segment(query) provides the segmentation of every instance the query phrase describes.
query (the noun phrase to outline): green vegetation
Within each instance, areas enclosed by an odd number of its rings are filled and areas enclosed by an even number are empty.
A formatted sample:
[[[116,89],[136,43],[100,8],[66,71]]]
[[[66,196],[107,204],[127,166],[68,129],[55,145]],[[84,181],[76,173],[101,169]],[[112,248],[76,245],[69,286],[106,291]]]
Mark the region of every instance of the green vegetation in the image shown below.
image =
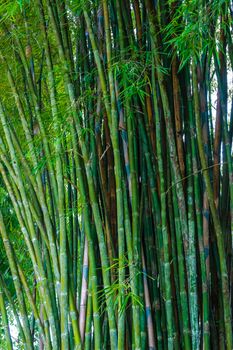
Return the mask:
[[[0,350],[24,349],[67,350],[109,350],[233,349],[232,331],[233,225],[233,170],[232,147],[233,125],[232,79],[233,57],[233,0],[3,0],[0,4],[0,269]]]

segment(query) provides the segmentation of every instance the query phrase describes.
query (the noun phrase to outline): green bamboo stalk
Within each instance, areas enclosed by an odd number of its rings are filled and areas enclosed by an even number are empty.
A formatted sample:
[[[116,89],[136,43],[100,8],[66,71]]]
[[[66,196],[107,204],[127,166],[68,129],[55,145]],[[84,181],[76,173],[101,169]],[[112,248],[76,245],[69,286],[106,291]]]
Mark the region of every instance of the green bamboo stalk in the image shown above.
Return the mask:
[[[128,145],[129,155],[129,172],[130,178],[129,191],[131,191],[132,220],[132,237],[134,250],[133,254],[135,267],[137,269],[139,266],[139,257],[140,253],[139,236],[139,209],[138,188],[138,184],[135,164],[136,158],[134,147],[134,139],[133,116],[130,110],[130,101],[125,93],[124,95],[125,107],[125,111],[127,122]],[[117,15],[118,23],[121,54],[122,59],[124,59],[125,55],[124,53],[125,49],[124,45],[123,28],[122,18],[119,4],[118,1],[116,5],[117,11]],[[140,339],[138,338],[140,326],[139,322],[139,311],[136,305],[133,308],[134,313],[133,318],[134,319],[135,339],[138,339],[138,344],[134,346],[140,347]],[[137,286],[139,281],[137,276],[135,273],[135,288],[133,288],[136,295],[138,294]],[[127,86],[127,82],[125,73],[123,73],[123,89],[126,90]],[[121,338],[118,334],[118,340]],[[120,278],[119,281],[120,284]]]
[[[225,333],[226,337],[226,343],[227,349],[231,349],[232,345],[231,317],[231,311],[229,305],[229,300],[228,279],[224,246],[223,239],[223,235],[218,215],[216,209],[214,201],[213,193],[209,176],[207,168],[208,168],[206,159],[204,151],[203,143],[201,133],[201,124],[199,107],[198,88],[197,82],[196,69],[195,64],[192,64],[192,70],[194,90],[194,98],[195,116],[197,131],[197,136],[199,152],[201,163],[203,170],[203,175],[205,182],[212,216],[216,235],[219,258],[220,269],[221,277],[221,290],[223,302],[224,310]]]
[[[64,186],[63,169],[62,165],[61,156],[62,150],[60,142],[56,142],[56,173],[57,187],[59,188],[58,195],[58,202],[59,224],[60,233],[59,234],[60,252],[60,256],[59,260],[61,269],[60,281],[61,285],[60,296],[61,318],[61,346],[64,350],[68,348],[68,311],[69,307],[68,274],[68,266],[67,255],[68,251],[67,244],[67,233],[65,219],[65,211],[64,207],[65,197]],[[56,132],[59,132],[58,123],[56,97],[55,83],[54,78],[50,50],[48,42],[47,37],[43,12],[42,2],[40,0],[38,3],[40,10],[41,17],[43,25],[43,30],[46,44],[45,48],[46,52],[46,60],[49,73],[49,80],[50,88],[51,96],[50,94],[51,106],[52,112],[55,124],[55,128]],[[79,335],[78,337],[78,342],[80,343]]]
[[[196,263],[197,259],[196,250],[195,223],[194,218],[194,200],[193,202],[194,194],[192,178],[188,176],[187,185],[187,199],[188,207],[187,205],[188,213],[188,220],[189,236],[188,257],[189,261],[187,264],[190,284],[189,293],[189,304],[192,305],[193,312],[192,313],[190,319],[192,338],[192,349],[199,349],[200,345],[199,325],[198,318],[198,310],[197,287],[197,272]],[[188,148],[186,154],[186,165],[189,172],[192,171],[191,154],[190,144],[187,145]]]
[[[153,68],[152,74],[153,94],[155,114],[156,130],[156,145],[157,149],[158,165],[160,177],[160,182],[161,204],[161,220],[162,228],[163,250],[163,254],[164,264],[163,268],[164,272],[165,287],[165,291],[164,295],[165,299],[165,304],[167,321],[168,343],[168,349],[173,347],[174,337],[173,333],[174,317],[172,304],[171,277],[169,250],[168,235],[167,227],[166,208],[166,197],[164,175],[163,164],[161,144],[161,134],[159,113],[157,99],[156,94],[155,77],[155,73]]]
[[[29,231],[31,235],[31,239],[35,250],[36,262],[34,266],[36,274],[41,281],[44,286],[44,291],[46,294],[46,303],[49,310],[51,321],[51,325],[53,333],[53,338],[55,346],[57,341],[57,332],[53,316],[51,305],[51,301],[48,292],[46,288],[46,279],[42,262],[41,255],[38,242],[36,235],[34,226],[26,195],[24,186],[23,185],[22,179],[16,154],[13,145],[9,128],[8,128],[6,120],[5,113],[3,109],[2,103],[0,103],[0,116],[9,148],[11,156],[13,162],[13,166],[18,179],[19,190],[22,197],[23,205],[25,210],[26,218],[28,223]]]
[[[12,250],[12,246],[10,242],[9,238],[7,234],[6,228],[4,224],[3,217],[1,211],[0,212],[0,230],[2,238],[8,259],[16,292],[19,303],[20,317],[21,317],[24,330],[25,338],[26,341],[25,344],[26,349],[32,350],[33,348],[32,339],[30,329],[29,321],[27,315],[26,307],[22,289],[21,285],[16,261],[15,262],[15,257]]]
[[[192,101],[191,90],[188,77],[189,75],[186,70],[187,87],[188,86],[187,92],[189,121],[190,133],[191,141],[192,163],[192,168],[194,180],[194,195],[196,199],[195,204],[195,211],[197,228],[198,236],[198,242],[200,258],[201,277],[202,283],[202,323],[203,343],[205,348],[209,349],[210,345],[209,314],[209,307],[208,284],[206,268],[204,245],[203,238],[202,214],[201,212],[201,195],[200,191],[198,171],[196,150],[195,138],[195,134],[194,117],[192,109]]]
[[[91,291],[92,289],[90,279],[89,281],[88,290],[89,290],[88,294],[87,307],[86,318],[85,329],[84,348],[86,350],[90,350],[91,346],[92,330],[91,331],[92,321],[92,296]]]
[[[35,303],[32,296],[27,282],[23,271],[22,270],[19,264],[19,262],[17,265],[19,276],[28,300],[33,311],[35,318],[38,323],[39,328],[44,342],[46,341],[46,338],[42,323]],[[48,349],[51,349],[51,344],[48,343],[47,345]]]
[[[7,350],[12,350],[13,348],[11,338],[9,323],[7,315],[7,312],[5,303],[3,293],[3,291],[0,283],[0,307],[2,319],[2,324],[4,329],[6,340],[6,342]]]
[[[89,191],[91,205],[95,222],[100,248],[101,257],[105,292],[108,290],[110,284],[108,266],[108,259],[107,255],[106,246],[104,239],[100,214],[95,189],[94,183],[92,175],[91,165],[89,159],[88,152],[85,144],[80,142],[83,138],[81,126],[79,122],[79,118],[75,106],[75,92],[73,84],[70,80],[68,72],[66,70],[67,68],[65,64],[65,57],[58,33],[55,26],[55,22],[53,18],[53,14],[51,9],[51,5],[49,3],[49,9],[51,17],[57,37],[60,57],[62,62],[64,65],[66,84],[67,89],[70,101],[72,108],[73,115],[76,122],[77,133],[79,138],[80,146],[85,163],[86,173]],[[112,296],[106,298],[106,302],[108,310],[109,315],[110,329],[111,327],[110,333],[112,341],[112,344],[116,343],[117,336],[116,329],[115,320],[115,316],[113,312],[113,301]]]
[[[54,266],[57,279],[57,284],[59,284],[59,267],[54,236],[51,221],[49,215],[48,209],[45,201],[43,187],[40,174],[38,173],[36,177],[38,188],[35,184],[31,175],[30,170],[27,175],[30,176],[34,190],[36,187],[38,191],[36,191],[38,199],[41,204],[41,207],[44,215],[46,226],[48,231],[48,235],[50,247],[54,263]],[[26,138],[29,146],[30,154],[32,158],[34,167],[37,167],[38,161],[36,158],[33,142],[27,121],[25,117],[25,113],[23,107],[12,73],[9,67],[7,67],[7,72],[10,85],[15,98],[16,103],[22,123],[23,128],[25,132]],[[20,151],[21,151],[19,146],[17,141],[17,145]],[[24,162],[25,166],[28,164]]]
[[[0,275],[0,281],[1,287],[0,287],[1,289],[4,293],[13,312],[16,322],[20,336],[22,340],[22,343],[26,343],[25,337],[21,323],[19,317],[18,312],[16,308],[14,300],[13,300],[9,291],[7,288],[5,283],[2,277]]]
[[[54,195],[55,203],[57,203],[58,193],[57,185],[55,181],[54,171],[52,161],[51,163],[50,150],[47,136],[46,135],[44,126],[42,121],[40,108],[38,99],[38,95],[36,89],[31,72],[28,66],[28,63],[26,59],[24,50],[23,49],[22,44],[18,36],[16,35],[15,34],[15,38],[18,49],[20,53],[20,57],[22,61],[25,74],[29,88],[31,99],[32,97],[33,115],[35,116],[38,123],[42,139],[46,157],[51,181]]]

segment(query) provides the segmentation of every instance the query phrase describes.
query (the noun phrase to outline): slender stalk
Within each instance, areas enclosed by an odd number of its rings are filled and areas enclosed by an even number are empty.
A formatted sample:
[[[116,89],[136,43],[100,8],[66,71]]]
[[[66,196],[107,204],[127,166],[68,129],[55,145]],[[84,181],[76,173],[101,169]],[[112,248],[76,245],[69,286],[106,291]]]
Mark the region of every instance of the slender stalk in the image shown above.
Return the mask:
[[[224,246],[223,237],[221,226],[215,205],[214,200],[213,192],[208,172],[208,170],[203,170],[203,174],[207,190],[208,198],[212,215],[215,230],[217,241],[221,278],[221,290],[224,308],[224,317],[226,337],[226,341],[227,349],[232,349],[232,342],[231,319],[231,311],[229,305],[229,298],[228,279]],[[194,64],[192,64],[192,69],[194,89],[194,97],[195,115],[197,131],[197,136],[199,152],[201,163],[203,169],[207,169],[208,168],[206,159],[204,149],[201,132],[201,124],[199,107],[198,90],[196,71],[196,68]]]

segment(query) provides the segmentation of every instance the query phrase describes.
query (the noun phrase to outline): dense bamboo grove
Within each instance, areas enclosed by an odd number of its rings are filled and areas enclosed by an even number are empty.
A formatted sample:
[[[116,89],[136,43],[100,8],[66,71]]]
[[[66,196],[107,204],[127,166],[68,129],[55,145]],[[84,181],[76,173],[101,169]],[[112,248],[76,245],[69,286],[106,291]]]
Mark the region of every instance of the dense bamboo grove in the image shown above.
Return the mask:
[[[0,250],[1,265],[0,276],[0,349],[90,350],[218,349],[232,350],[233,208],[233,173],[232,150],[233,116],[232,83],[233,51],[233,2],[228,0],[22,0],[0,0]]]

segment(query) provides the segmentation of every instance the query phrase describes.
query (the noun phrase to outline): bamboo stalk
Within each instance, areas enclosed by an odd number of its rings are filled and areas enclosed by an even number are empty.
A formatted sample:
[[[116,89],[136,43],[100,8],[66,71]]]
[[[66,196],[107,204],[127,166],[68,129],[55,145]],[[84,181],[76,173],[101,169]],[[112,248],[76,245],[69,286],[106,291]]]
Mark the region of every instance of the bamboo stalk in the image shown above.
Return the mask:
[[[222,294],[224,309],[224,317],[226,337],[226,345],[229,350],[232,346],[231,318],[231,312],[229,306],[229,300],[228,279],[226,263],[225,253],[223,241],[223,236],[221,226],[214,202],[214,198],[209,176],[207,170],[203,171],[203,176],[205,180],[209,202],[213,219],[217,241],[218,250],[219,256],[219,260],[221,276],[221,282]],[[196,118],[197,134],[198,145],[202,168],[207,169],[207,164],[205,156],[202,138],[201,133],[201,124],[199,111],[198,88],[197,83],[196,68],[193,63],[192,68],[194,91],[195,117]]]

